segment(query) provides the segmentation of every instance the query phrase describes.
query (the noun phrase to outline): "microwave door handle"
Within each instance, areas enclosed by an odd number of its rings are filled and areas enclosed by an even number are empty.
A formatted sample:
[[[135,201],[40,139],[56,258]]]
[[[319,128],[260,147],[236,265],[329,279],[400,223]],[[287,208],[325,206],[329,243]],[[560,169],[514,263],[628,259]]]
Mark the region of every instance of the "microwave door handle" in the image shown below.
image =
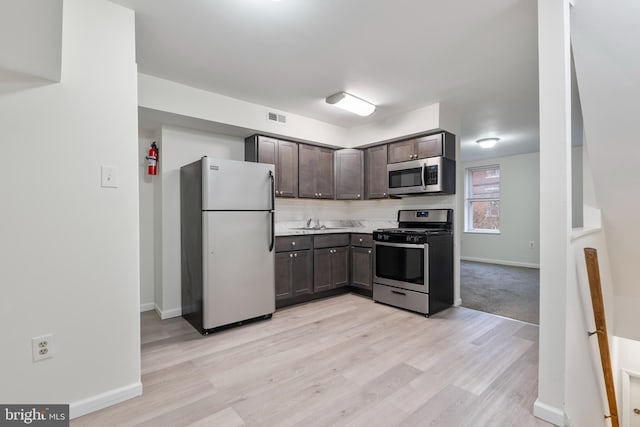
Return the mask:
[[[423,189],[426,189],[426,181],[425,177],[426,167],[426,162],[423,162],[422,165],[421,177],[421,181]]]

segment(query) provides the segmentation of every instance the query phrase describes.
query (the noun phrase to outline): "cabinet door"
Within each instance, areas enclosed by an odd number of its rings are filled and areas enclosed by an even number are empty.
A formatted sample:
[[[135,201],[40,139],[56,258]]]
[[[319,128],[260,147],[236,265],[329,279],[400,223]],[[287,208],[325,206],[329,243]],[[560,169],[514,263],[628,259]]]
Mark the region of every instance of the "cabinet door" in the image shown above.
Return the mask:
[[[414,139],[392,143],[388,145],[388,163],[395,163],[399,162],[408,161],[416,158],[416,154],[415,140]]]
[[[276,195],[283,197],[298,197],[298,144],[296,143],[285,141],[278,141],[277,164],[276,174],[277,182],[277,191]]]
[[[314,250],[313,261],[314,292],[317,292],[331,289],[332,285],[331,276],[331,261],[332,249],[326,248],[328,249],[318,249]]]
[[[310,249],[305,251],[294,252],[291,273],[292,296],[296,296],[304,294],[309,294],[313,293],[313,253]]]
[[[306,144],[299,144],[299,167],[298,174],[299,178],[298,187],[298,195],[302,198],[316,198],[316,193],[317,195],[315,180],[317,165],[317,148]]]
[[[351,278],[352,276],[351,285],[366,289],[372,289],[372,249],[360,247],[351,247]]]
[[[292,296],[291,283],[291,265],[292,253],[288,252],[275,254],[275,296],[276,300],[288,298]]]
[[[333,199],[335,194],[334,191],[334,151],[335,150],[317,147],[317,165],[315,178],[317,197],[323,199]]]
[[[387,144],[366,149],[365,176],[365,190],[367,199],[376,199],[388,197],[388,184],[387,161]]]
[[[441,156],[443,155],[442,142],[442,134],[437,134],[435,135],[430,135],[419,138],[415,140],[417,148],[418,158],[423,158]]]
[[[258,139],[258,162],[272,164],[276,165],[277,151],[277,147],[278,141],[275,139],[260,136]]]
[[[340,247],[332,249],[332,263],[331,267],[332,279],[332,283],[335,288],[346,286],[349,284],[349,247]]]
[[[354,149],[343,149],[335,152],[336,199],[353,200],[359,200],[363,198],[363,168],[364,164],[363,157],[363,151]]]

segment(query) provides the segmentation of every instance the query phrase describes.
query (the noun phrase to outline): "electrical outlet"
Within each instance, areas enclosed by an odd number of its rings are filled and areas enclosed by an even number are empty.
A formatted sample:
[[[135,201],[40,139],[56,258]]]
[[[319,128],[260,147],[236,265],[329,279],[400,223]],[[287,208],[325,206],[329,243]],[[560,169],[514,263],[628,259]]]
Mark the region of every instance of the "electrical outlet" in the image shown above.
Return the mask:
[[[529,241],[529,248],[532,249],[535,247],[535,242],[533,241]]]
[[[33,362],[35,362],[53,357],[53,334],[46,335],[32,338],[32,350]]]

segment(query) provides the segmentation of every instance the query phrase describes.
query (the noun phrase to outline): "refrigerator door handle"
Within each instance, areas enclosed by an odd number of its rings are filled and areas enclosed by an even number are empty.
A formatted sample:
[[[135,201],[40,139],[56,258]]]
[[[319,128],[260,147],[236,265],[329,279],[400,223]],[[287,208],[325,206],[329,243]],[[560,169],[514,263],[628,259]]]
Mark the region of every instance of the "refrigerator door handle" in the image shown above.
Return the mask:
[[[275,181],[273,172],[269,170],[269,177],[271,181],[271,207],[270,211],[271,221],[271,232],[269,248],[269,252],[273,252],[275,241]]]

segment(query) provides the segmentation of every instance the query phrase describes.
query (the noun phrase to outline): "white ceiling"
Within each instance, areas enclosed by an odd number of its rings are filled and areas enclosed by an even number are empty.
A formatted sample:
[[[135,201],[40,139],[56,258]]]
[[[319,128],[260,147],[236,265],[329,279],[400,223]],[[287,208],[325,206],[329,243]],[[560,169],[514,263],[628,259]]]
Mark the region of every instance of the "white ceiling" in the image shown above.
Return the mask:
[[[140,72],[342,126],[353,127],[436,102],[448,104],[460,112],[462,120],[462,153],[464,160],[538,151],[537,2],[533,0],[280,0],[111,0],[136,10],[137,58]],[[343,90],[378,104],[378,110],[368,118],[359,117],[325,104],[324,97]],[[481,150],[474,142],[476,138],[498,135],[500,142],[493,150]]]

